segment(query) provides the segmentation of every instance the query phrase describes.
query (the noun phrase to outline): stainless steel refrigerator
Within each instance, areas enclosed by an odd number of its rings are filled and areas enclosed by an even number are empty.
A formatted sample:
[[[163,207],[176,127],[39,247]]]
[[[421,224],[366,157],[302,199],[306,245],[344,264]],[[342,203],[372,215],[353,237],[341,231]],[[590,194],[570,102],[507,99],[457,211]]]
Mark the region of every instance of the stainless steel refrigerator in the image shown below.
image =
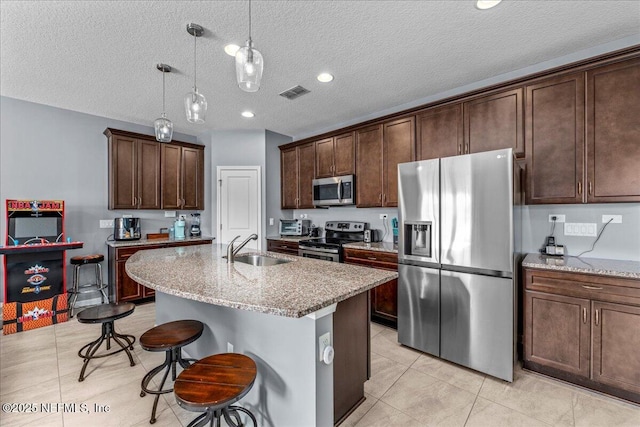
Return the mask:
[[[400,164],[398,168],[399,180],[399,221],[398,339],[400,343],[505,380],[512,381],[515,356],[516,270],[514,266],[519,247],[515,230],[519,227],[518,208],[514,203],[514,194],[519,194],[519,170],[514,171],[513,151],[509,149]]]

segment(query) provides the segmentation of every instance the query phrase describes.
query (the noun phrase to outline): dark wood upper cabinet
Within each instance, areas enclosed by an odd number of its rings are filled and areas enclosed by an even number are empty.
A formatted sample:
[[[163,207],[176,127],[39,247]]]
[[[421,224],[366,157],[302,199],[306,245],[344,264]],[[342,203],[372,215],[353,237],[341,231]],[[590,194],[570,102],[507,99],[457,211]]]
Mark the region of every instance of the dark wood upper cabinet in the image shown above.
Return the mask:
[[[151,141],[137,138],[135,135],[126,133],[121,134],[116,130],[108,129],[104,131],[108,139],[109,175],[109,209],[160,209],[161,204],[160,185],[160,145]]]
[[[153,136],[139,134],[107,128],[104,133],[108,137],[109,151],[109,209],[177,209],[204,210],[204,146],[176,141],[166,144],[158,143]]]
[[[383,188],[382,184],[383,172],[383,125],[375,125],[368,127],[356,130],[356,200],[357,207],[377,207],[382,206],[382,198]]]
[[[612,64],[587,71],[586,138],[587,180],[586,184],[587,202],[597,203],[608,202],[640,202],[640,57],[630,60]]]
[[[320,178],[346,175],[350,175],[354,173],[355,165],[354,159],[355,155],[355,149],[353,131],[345,134],[339,135],[321,140],[315,142],[315,156],[316,178]]]
[[[423,111],[418,114],[416,118],[416,160],[423,160],[434,159],[462,154],[463,144],[463,134],[462,103],[457,104],[431,108]]]
[[[398,204],[398,164],[408,162],[415,160],[415,117],[411,116],[383,124],[383,189],[382,206],[387,207],[396,207]]]
[[[525,129],[525,141],[527,156],[527,183],[526,204],[581,203],[583,196],[584,162],[584,72],[554,77],[526,86]]]
[[[315,175],[316,151],[316,144],[312,142],[306,144],[285,149],[281,149],[281,209],[292,209],[313,208],[313,180]]]
[[[463,154],[469,154],[507,148],[512,148],[517,157],[523,157],[525,153],[523,137],[523,88],[517,88],[474,99],[463,103],[464,129],[464,135]]]

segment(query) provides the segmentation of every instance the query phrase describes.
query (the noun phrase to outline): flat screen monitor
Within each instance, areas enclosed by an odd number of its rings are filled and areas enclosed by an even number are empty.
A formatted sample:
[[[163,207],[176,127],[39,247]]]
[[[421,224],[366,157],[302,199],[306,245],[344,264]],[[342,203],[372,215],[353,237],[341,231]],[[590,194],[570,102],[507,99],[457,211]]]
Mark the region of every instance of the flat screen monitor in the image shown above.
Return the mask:
[[[59,218],[55,217],[17,217],[12,219],[14,221],[14,234],[13,238],[18,239],[31,238],[35,237],[46,238],[46,237],[55,239],[60,233],[62,230],[58,231],[58,222]]]

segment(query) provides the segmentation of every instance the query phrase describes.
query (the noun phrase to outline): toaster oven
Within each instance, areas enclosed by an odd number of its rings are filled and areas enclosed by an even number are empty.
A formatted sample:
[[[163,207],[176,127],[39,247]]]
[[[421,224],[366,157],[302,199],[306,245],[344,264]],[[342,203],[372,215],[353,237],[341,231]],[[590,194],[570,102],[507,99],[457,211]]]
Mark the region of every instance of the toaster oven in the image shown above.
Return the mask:
[[[311,222],[310,220],[288,219],[280,219],[280,227],[279,234],[282,236],[299,236],[308,235]]]

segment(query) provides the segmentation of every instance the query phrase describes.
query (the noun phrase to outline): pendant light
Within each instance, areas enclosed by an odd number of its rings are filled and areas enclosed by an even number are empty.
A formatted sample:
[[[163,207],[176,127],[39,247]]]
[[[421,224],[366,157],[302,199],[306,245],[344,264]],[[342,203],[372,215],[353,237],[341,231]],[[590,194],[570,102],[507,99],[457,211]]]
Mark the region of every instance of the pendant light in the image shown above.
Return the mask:
[[[205,122],[205,119],[207,107],[207,102],[205,96],[198,92],[196,84],[196,73],[197,69],[196,52],[196,41],[198,37],[202,36],[203,32],[203,27],[193,23],[189,23],[186,28],[188,33],[193,36],[194,42],[194,80],[193,91],[189,93],[185,96],[185,108],[187,120],[191,123],[195,123],[200,124]]]
[[[172,68],[168,65],[160,63],[156,66],[158,70],[162,72],[163,78],[163,108],[162,112],[161,117],[155,120],[154,124],[156,140],[159,142],[170,142],[172,139],[173,128],[173,124],[170,120],[166,118],[165,109],[165,73],[171,72]]]
[[[248,92],[255,92],[259,90],[264,64],[262,54],[257,50],[253,48],[253,44],[251,36],[251,0],[249,0],[249,37],[245,46],[239,49],[235,56],[236,64],[236,69],[237,83],[241,90]]]

